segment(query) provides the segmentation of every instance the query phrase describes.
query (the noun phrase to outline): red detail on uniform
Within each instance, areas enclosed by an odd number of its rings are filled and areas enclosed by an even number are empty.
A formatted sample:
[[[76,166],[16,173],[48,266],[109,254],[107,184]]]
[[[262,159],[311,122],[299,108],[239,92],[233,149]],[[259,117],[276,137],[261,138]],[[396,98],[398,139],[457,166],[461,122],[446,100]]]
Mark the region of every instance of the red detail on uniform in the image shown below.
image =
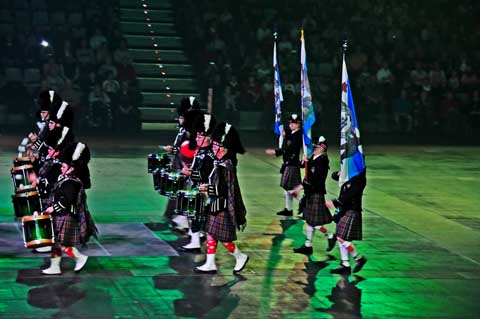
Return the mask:
[[[326,228],[322,226],[319,230],[323,233],[327,233],[327,229]]]
[[[342,84],[342,90],[343,92],[347,92],[347,84],[348,83],[344,82]]]
[[[348,251],[349,253],[350,251],[350,253],[354,251],[354,249],[353,245],[350,245],[346,247]]]
[[[69,257],[74,258],[73,250],[72,247],[67,247],[62,251],[69,256]]]
[[[181,145],[180,150],[180,154],[189,159],[193,159],[194,156],[197,149],[191,150],[189,147],[189,141],[184,141]]]
[[[216,252],[217,245],[217,241],[214,239],[207,239],[207,254],[215,254]]]
[[[232,242],[222,242],[222,243],[227,250],[231,253],[233,253],[235,250],[235,244]]]

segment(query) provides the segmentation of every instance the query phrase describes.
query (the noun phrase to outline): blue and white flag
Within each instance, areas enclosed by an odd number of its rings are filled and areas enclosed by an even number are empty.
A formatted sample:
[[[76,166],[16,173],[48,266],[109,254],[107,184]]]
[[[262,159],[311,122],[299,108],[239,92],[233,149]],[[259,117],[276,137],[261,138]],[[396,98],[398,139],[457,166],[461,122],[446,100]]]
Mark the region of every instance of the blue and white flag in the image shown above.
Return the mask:
[[[360,142],[360,133],[358,124],[349,80],[344,55],[343,58],[342,72],[341,115],[341,132],[340,151],[341,169],[339,179],[339,185],[341,186],[346,182],[355,176],[363,172],[366,168],[362,145]]]
[[[302,110],[303,132],[303,144],[304,152],[308,157],[313,151],[313,147],[311,133],[311,128],[316,121],[308,77],[307,70],[306,52],[305,47],[304,32],[305,31],[301,30],[301,104]]]
[[[276,46],[276,41],[274,41],[273,57],[274,79],[274,92],[275,110],[275,114],[274,133],[278,135],[280,139],[279,143],[281,148],[281,141],[283,136],[282,133],[284,129],[281,121],[282,119],[281,104],[283,101],[283,96],[282,92],[281,85],[279,70],[277,59]]]

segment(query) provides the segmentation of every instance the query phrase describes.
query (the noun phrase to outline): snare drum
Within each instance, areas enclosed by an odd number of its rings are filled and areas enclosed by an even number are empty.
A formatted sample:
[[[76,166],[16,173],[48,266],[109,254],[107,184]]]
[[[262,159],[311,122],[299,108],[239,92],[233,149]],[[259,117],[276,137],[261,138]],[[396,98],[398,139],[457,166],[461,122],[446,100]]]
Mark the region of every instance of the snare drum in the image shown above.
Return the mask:
[[[14,188],[15,188],[15,192],[22,192],[26,190],[32,186],[29,179],[30,175],[34,173],[33,166],[32,164],[25,164],[23,165],[17,166],[11,169],[12,180]]]
[[[54,230],[51,215],[39,215],[37,216],[26,216],[22,218],[23,237],[24,241],[24,246],[28,248],[36,248],[53,245],[55,241],[54,234]]]
[[[157,169],[168,169],[170,166],[171,160],[167,153],[153,153],[148,155],[147,160],[147,169],[148,173],[151,173]]]
[[[186,215],[190,217],[194,217],[204,213],[207,197],[205,192],[201,192],[197,190],[182,190],[178,192],[176,200],[176,210],[177,214],[182,214]]]
[[[167,196],[171,198],[176,198],[177,192],[182,189],[186,188],[186,176],[178,172],[168,172],[165,170],[160,170],[160,171],[157,177],[159,179],[157,182],[158,186],[159,187],[155,189],[162,195]]]
[[[24,216],[31,215],[36,211],[41,211],[42,207],[39,193],[36,191],[31,191],[27,192],[18,193],[12,196],[12,202],[14,207],[15,217],[20,218]]]
[[[30,157],[18,157],[14,159],[13,162],[14,167],[16,167],[29,164],[32,165],[32,161],[31,161]]]

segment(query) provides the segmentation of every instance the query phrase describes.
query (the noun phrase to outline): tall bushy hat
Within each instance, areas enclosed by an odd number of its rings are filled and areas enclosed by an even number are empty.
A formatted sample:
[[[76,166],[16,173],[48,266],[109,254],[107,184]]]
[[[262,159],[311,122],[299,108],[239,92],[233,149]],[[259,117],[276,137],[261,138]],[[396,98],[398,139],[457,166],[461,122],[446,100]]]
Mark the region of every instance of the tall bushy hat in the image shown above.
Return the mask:
[[[71,128],[73,125],[74,116],[73,111],[71,107],[67,102],[63,101],[58,107],[54,108],[52,108],[50,116],[50,120],[61,125],[62,126],[66,126]]]
[[[57,107],[62,104],[62,99],[58,93],[53,90],[43,90],[39,95],[37,99],[37,103],[40,111],[51,111],[53,107]]]
[[[77,142],[75,143],[71,143],[65,150],[60,153],[60,161],[66,164],[75,168],[75,174],[82,182],[85,189],[91,188],[90,174],[88,164],[91,158],[90,148],[85,144],[81,142]]]
[[[212,134],[212,140],[218,143],[228,149],[228,153],[233,155],[238,153],[240,154],[244,154],[245,150],[241,142],[240,138],[236,129],[230,124],[225,122],[220,122],[215,128]]]
[[[195,136],[198,132],[203,133],[206,135],[211,135],[216,124],[216,120],[213,114],[206,113],[202,115],[204,116],[197,116],[194,120],[192,130],[192,135]]]
[[[196,116],[193,122],[192,129],[190,136],[190,145],[196,145],[196,139],[197,133],[203,133],[203,135],[207,136],[211,136],[211,135],[216,124],[216,120],[213,114],[205,113],[203,113]]]
[[[64,149],[70,144],[73,143],[74,139],[73,133],[72,133],[70,128],[68,127],[55,127],[55,128],[47,133],[48,134],[45,141],[45,144],[50,147],[61,152]]]
[[[189,96],[191,97],[186,97],[181,100],[180,104],[177,108],[177,112],[179,116],[184,116],[187,111],[192,110],[198,110],[200,109],[200,105],[198,101],[194,96]]]

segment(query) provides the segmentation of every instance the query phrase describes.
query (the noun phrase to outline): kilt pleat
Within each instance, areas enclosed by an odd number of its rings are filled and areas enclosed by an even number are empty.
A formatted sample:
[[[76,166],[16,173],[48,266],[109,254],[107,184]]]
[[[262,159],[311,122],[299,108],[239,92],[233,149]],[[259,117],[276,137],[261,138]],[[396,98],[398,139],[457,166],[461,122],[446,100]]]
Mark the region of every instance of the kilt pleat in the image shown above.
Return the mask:
[[[301,184],[301,182],[300,167],[296,166],[286,166],[284,172],[281,177],[280,186],[287,191],[292,189],[300,184]]]
[[[341,217],[336,227],[336,236],[348,241],[355,240],[362,240],[362,220],[361,213],[352,210],[348,210],[345,215]]]
[[[235,241],[237,239],[236,232],[236,226],[231,216],[227,212],[223,211],[215,215],[209,215],[207,219],[206,228],[206,232],[218,241],[225,242]]]
[[[325,205],[325,198],[323,194],[317,193],[314,193],[306,195],[305,200],[305,205],[302,209],[304,219],[306,223],[312,226],[316,226],[328,224],[332,222],[332,215],[328,209]]]
[[[76,246],[80,244],[80,226],[78,220],[73,216],[69,214],[62,216],[54,216],[55,232],[55,237],[56,235],[55,241],[58,242],[64,246]]]

